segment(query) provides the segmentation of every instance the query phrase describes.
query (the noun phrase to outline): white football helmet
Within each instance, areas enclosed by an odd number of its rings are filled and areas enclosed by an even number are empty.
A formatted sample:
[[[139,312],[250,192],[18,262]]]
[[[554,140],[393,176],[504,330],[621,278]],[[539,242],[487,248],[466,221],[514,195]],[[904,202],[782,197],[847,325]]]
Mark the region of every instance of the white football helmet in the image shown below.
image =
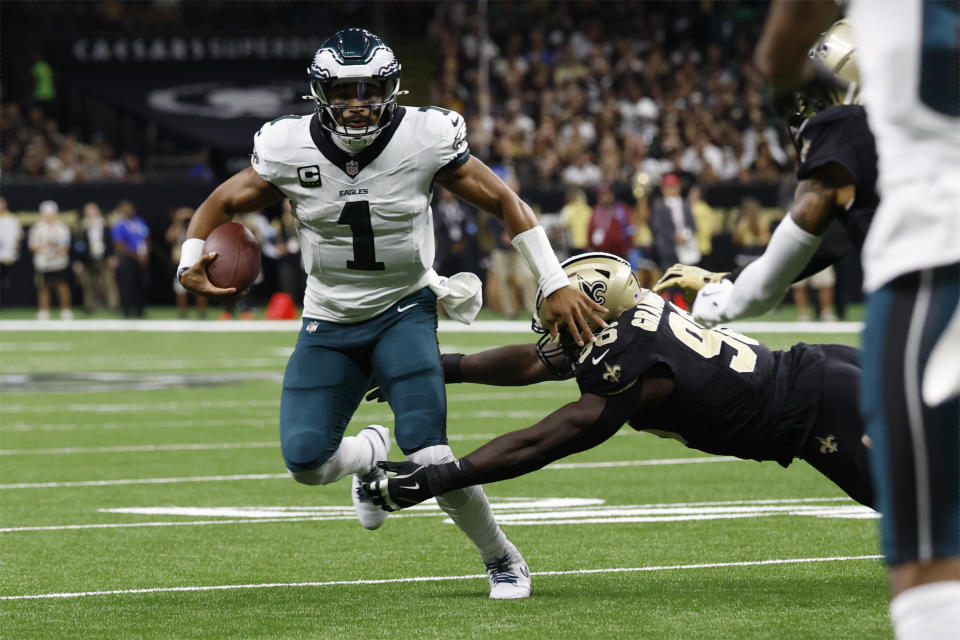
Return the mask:
[[[621,313],[637,304],[641,293],[641,287],[629,263],[619,256],[602,252],[589,252],[570,257],[561,264],[573,287],[580,290],[596,302],[607,308],[608,312],[599,316],[606,322],[614,321]],[[539,320],[545,301],[542,290],[538,289],[535,302],[536,308],[532,323],[533,331],[543,334],[537,344],[537,354],[548,369],[562,377],[572,374],[580,349],[567,331],[562,330],[557,344],[550,344],[550,335]]]
[[[327,40],[316,53],[308,69],[310,96],[314,101],[321,125],[353,152],[358,152],[367,147],[391,121],[400,92],[399,85],[401,66],[391,48],[378,37],[365,29],[351,28],[339,31]],[[367,110],[366,116],[358,113],[347,118],[348,109],[357,109],[357,103]]]

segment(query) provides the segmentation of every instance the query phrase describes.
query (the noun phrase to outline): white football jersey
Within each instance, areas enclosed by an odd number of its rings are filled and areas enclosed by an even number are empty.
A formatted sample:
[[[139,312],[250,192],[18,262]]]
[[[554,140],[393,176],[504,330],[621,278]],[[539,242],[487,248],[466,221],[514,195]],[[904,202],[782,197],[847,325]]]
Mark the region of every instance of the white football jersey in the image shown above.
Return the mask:
[[[405,296],[427,285],[435,254],[434,235],[430,203],[434,177],[440,168],[460,166],[470,158],[464,119],[458,113],[434,107],[397,107],[391,122],[365,150],[350,155],[332,142],[321,128],[317,116],[284,116],[264,125],[255,136],[252,166],[258,174],[290,199],[296,221],[304,266],[308,276],[304,302],[304,317],[349,324],[378,315]]]
[[[956,62],[958,23],[956,3],[915,0],[859,0],[850,3],[848,14],[857,35],[857,55],[863,87],[861,93],[878,150],[880,203],[863,247],[864,287],[869,292],[903,274],[960,261],[960,102]]]

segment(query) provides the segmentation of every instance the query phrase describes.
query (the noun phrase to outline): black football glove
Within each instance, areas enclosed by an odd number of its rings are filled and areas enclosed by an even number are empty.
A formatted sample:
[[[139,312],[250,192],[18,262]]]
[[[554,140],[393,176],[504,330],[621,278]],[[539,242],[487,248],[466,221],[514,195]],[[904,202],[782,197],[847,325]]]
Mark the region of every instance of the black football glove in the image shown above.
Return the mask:
[[[379,468],[396,475],[385,479],[361,484],[362,489],[371,499],[373,503],[378,505],[385,511],[391,512],[413,506],[433,497],[442,495],[448,492],[478,483],[482,480],[473,465],[464,458],[443,464],[419,465],[412,462],[400,462],[380,461],[376,463]]]
[[[397,475],[385,479],[361,483],[362,490],[370,496],[373,503],[378,505],[385,511],[391,512],[410,507],[420,503],[434,496],[430,489],[430,484],[427,480],[427,467],[411,462],[378,461],[377,466],[386,471]]]

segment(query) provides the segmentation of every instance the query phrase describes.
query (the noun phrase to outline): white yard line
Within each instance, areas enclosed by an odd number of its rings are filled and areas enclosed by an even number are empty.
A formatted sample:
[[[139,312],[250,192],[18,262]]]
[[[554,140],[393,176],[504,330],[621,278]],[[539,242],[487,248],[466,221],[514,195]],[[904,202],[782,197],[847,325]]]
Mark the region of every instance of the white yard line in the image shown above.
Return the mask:
[[[263,407],[271,408],[280,406],[279,394],[276,398],[260,400],[212,400],[122,403],[74,403],[58,407],[57,411],[74,413],[83,412],[105,413],[170,411],[174,412],[191,411],[201,409],[229,409]],[[522,392],[512,387],[504,387],[502,391],[463,392],[459,390],[448,392],[449,401],[481,401],[519,399],[547,399],[552,398],[573,400],[576,387],[572,384],[545,390],[534,390],[524,388]],[[0,414],[6,417],[14,413],[46,413],[51,411],[49,404],[11,404],[3,403],[0,407]],[[377,408],[376,403],[361,404],[361,408]],[[477,412],[464,412],[465,415],[478,415]],[[545,412],[537,412],[541,418]],[[386,410],[386,404],[379,405]]]
[[[283,473],[274,474],[250,474],[158,478],[144,478],[56,482],[0,484],[0,490],[51,488],[64,488],[153,484],[171,484],[226,481],[288,479],[290,475]],[[722,456],[712,456],[710,457],[699,457],[608,462],[580,463],[565,463],[548,465],[542,470],[562,470],[619,467],[671,465],[742,461],[738,458]]]
[[[157,593],[173,593],[278,588],[306,588],[414,583],[485,579],[486,573],[452,576],[423,576],[375,579],[334,580],[330,581],[218,585],[205,585],[95,591],[13,595],[0,596],[0,600],[61,599],[95,596],[122,595]],[[718,562],[675,565],[661,565],[638,567],[622,567],[531,572],[533,576],[544,577],[646,572],[688,570],[797,564],[874,560],[881,559],[881,555],[861,555],[805,558],[772,559],[752,561]]]
[[[42,321],[34,320],[0,320],[0,332],[53,332],[57,333],[76,332],[126,331],[155,333],[180,332],[229,333],[242,332],[263,332],[296,334],[300,327],[300,321],[243,321],[221,322],[181,320],[129,320],[111,319],[107,320]],[[730,323],[729,327],[744,333],[861,333],[862,322],[774,322],[754,321]],[[440,320],[438,333],[530,333],[530,321],[479,321],[469,326],[447,320]]]
[[[774,515],[805,515],[818,517],[872,519],[879,517],[876,512],[856,504],[846,497],[820,498],[764,499],[630,505],[605,505],[603,500],[584,498],[548,498],[501,497],[491,500],[491,506],[501,520],[521,525],[570,524],[679,521],[692,520],[757,517],[768,517]],[[159,506],[98,509],[99,512],[154,516],[158,515],[217,518],[211,519],[46,525],[0,528],[0,533],[11,533],[90,530],[98,529],[146,528],[346,520],[355,520],[353,506],[305,506],[219,507]],[[445,516],[432,499],[391,517],[397,518]],[[830,507],[829,503],[845,503]],[[453,524],[447,517],[444,523]]]

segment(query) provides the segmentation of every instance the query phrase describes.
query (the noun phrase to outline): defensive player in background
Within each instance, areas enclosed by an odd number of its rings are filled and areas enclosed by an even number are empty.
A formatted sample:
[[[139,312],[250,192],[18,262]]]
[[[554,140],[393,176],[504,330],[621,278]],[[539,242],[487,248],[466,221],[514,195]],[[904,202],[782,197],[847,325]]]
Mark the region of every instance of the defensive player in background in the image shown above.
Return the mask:
[[[382,467],[399,475],[367,485],[386,509],[404,508],[454,488],[506,479],[529,473],[567,455],[599,445],[628,422],[633,428],[679,439],[688,446],[709,453],[775,461],[786,467],[796,458],[804,459],[862,504],[873,506],[873,496],[856,396],[860,373],[857,350],[849,346],[798,344],[788,351],[771,351],[754,340],[726,329],[704,329],[685,312],[650,291],[641,289],[627,262],[610,254],[590,253],[570,258],[563,264],[571,280],[609,308],[608,327],[582,349],[564,336],[557,347],[543,338],[539,343],[504,347],[466,356],[443,355],[447,382],[472,382],[501,385],[522,385],[575,375],[582,395],[529,428],[502,435],[453,463],[424,467],[411,463],[384,463]]]
[[[957,1],[861,0],[851,3],[849,15],[858,30],[864,103],[877,143],[881,201],[863,247],[864,287],[868,295],[863,345],[862,412],[873,444],[871,467],[881,512],[884,555],[890,567],[891,614],[895,635],[902,640],[957,638],[960,628],[960,397],[960,340],[960,140],[960,5]],[[773,82],[794,82],[804,67],[803,52],[818,28],[836,10],[830,3],[774,3],[757,54],[757,63]]]
[[[532,210],[485,165],[470,154],[462,115],[434,107],[413,108],[398,106],[400,65],[391,49],[380,38],[363,29],[346,29],[335,34],[318,50],[308,69],[310,93],[317,107],[312,116],[283,116],[263,126],[254,138],[252,165],[220,185],[200,206],[190,223],[178,273],[185,288],[214,297],[237,292],[213,287],[204,270],[214,254],[201,255],[204,237],[234,214],[261,209],[286,197],[291,203],[308,278],[301,332],[284,374],[280,421],[281,447],[286,466],[297,481],[309,485],[331,483],[348,474],[354,474],[352,496],[362,525],[372,530],[382,525],[385,514],[360,490],[360,480],[383,476],[373,462],[385,458],[390,444],[386,428],[372,424],[355,437],[342,436],[374,375],[395,415],[394,437],[404,454],[421,465],[454,460],[446,438],[446,403],[436,335],[438,296],[447,310],[469,324],[480,307],[480,282],[473,273],[441,278],[433,271],[434,241],[430,203],[434,181],[473,205],[498,216],[549,297],[548,323],[563,321],[582,344],[579,330],[592,339],[589,324],[603,308],[570,286]],[[437,502],[477,546],[490,578],[491,598],[521,598],[530,595],[529,572],[520,554],[500,530],[482,490],[470,489],[446,494]]]
[[[745,267],[730,274],[708,272],[698,268],[679,264],[670,268],[652,289],[658,293],[675,285],[682,287],[689,298],[696,294],[691,311],[696,320],[710,326],[767,312],[783,299],[791,283],[817,273],[846,255],[861,248],[879,200],[876,189],[877,161],[874,139],[868,126],[866,111],[859,104],[859,84],[855,35],[848,21],[840,20],[829,27],[810,51],[812,75],[798,91],[791,85],[773,87],[776,104],[788,97],[794,104],[788,123],[798,151],[797,185],[791,210],[778,226],[763,254]],[[821,241],[834,220],[844,231],[831,234],[830,243]]]

